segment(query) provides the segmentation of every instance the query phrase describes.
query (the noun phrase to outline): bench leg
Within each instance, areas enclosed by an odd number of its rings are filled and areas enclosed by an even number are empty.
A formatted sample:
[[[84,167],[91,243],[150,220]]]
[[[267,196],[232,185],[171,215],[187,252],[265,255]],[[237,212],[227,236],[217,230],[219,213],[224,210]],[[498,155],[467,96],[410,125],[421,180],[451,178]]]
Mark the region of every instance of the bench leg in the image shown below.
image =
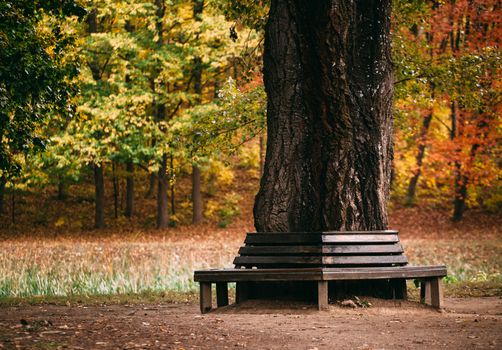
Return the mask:
[[[394,279],[390,281],[392,286],[393,292],[393,298],[396,299],[407,300],[407,293],[406,280],[404,279]]]
[[[200,282],[200,310],[202,314],[206,313],[210,311],[212,307],[212,294],[211,283],[209,282]]]
[[[238,304],[248,300],[249,294],[249,282],[236,282],[236,304]]]
[[[226,306],[229,304],[228,297],[228,283],[226,282],[217,282],[216,285],[217,307]]]
[[[430,304],[431,300],[431,283],[430,279],[422,279],[420,282],[420,302],[424,304]]]
[[[328,282],[326,281],[318,281],[318,308],[319,310],[323,310],[328,309]]]
[[[437,309],[440,309],[443,302],[443,300],[442,283],[441,278],[437,277],[430,280],[430,284],[431,286],[430,290],[431,298],[431,306]]]

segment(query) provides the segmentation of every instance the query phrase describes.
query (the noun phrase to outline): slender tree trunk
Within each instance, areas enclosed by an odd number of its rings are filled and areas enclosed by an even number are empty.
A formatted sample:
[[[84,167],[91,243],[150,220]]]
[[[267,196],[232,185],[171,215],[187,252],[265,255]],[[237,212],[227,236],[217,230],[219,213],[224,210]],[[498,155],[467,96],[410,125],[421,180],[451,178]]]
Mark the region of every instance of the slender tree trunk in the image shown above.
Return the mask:
[[[105,195],[103,168],[102,164],[94,164],[94,171],[95,193],[95,228],[100,229],[105,227],[104,215]]]
[[[467,196],[467,192],[468,176],[462,175],[460,169],[456,167],[455,184],[455,194],[453,204],[453,212],[452,219],[455,223],[459,221],[463,218],[463,214],[465,210],[465,200]]]
[[[1,216],[4,212],[4,201],[5,195],[6,179],[2,177],[1,179],[0,177],[0,214]]]
[[[199,167],[193,166],[192,171],[192,193],[193,213],[192,224],[199,224],[203,221],[202,208],[201,187],[201,172]]]
[[[459,159],[454,159],[454,191],[453,210],[452,221],[460,221],[463,215],[465,207],[465,198],[467,194],[467,180],[462,174],[461,164]],[[451,124],[450,139],[453,140],[456,138],[459,130],[459,125],[456,105],[456,101],[452,101],[450,105],[451,117]],[[457,153],[459,153],[461,149],[457,149]]]
[[[15,188],[12,188],[11,197],[11,223],[14,225],[16,221],[15,219],[16,209],[16,195],[15,197],[16,192]]]
[[[105,197],[104,179],[103,170],[103,165],[94,163],[93,166],[94,175],[95,193],[95,228],[100,229],[105,227],[104,213]],[[92,9],[87,17],[88,31],[89,34],[98,33],[97,8]],[[96,59],[88,63],[94,80],[97,82],[101,80],[100,65]]]
[[[155,190],[155,186],[157,182],[157,177],[155,173],[151,173],[150,175],[149,173],[149,184],[148,189],[145,195],[145,198],[150,198],[152,197]]]
[[[160,168],[158,172],[158,182],[157,205],[157,229],[163,229],[167,228],[169,223],[168,210],[168,200],[167,193],[168,187],[167,164],[167,155],[163,155]]]
[[[167,163],[167,155],[165,152],[162,156],[160,167],[158,172],[157,181],[158,186],[157,189],[157,229],[163,229],[167,228],[169,223],[168,208],[168,199],[167,194],[168,186]],[[156,8],[156,28],[158,36],[157,45],[160,49],[164,43],[164,35],[163,19],[165,12],[165,0],[155,0]],[[165,119],[166,113],[166,104],[156,101],[155,102],[155,120],[159,122]],[[153,79],[151,83],[152,87],[152,92],[156,93],[155,88],[155,82]],[[166,88],[165,84],[160,84],[162,90]],[[157,77],[160,73],[159,69],[156,73]]]
[[[198,224],[202,223],[203,217],[203,209],[201,189],[201,172],[198,165],[192,165],[192,172],[192,222],[194,224]],[[201,102],[202,86],[202,62],[201,58],[196,56],[194,59],[192,72],[194,81],[194,92],[198,95],[197,100]],[[202,11],[203,13],[204,0],[193,0],[193,14],[196,21],[201,21]]]
[[[118,206],[119,190],[118,179],[116,173],[116,163],[114,160],[112,163],[112,178],[113,188],[114,208],[114,218],[117,219],[118,217]]]
[[[126,178],[126,203],[125,216],[127,217],[131,217],[133,216],[134,208],[134,164],[132,160],[128,160],[126,164],[127,175]]]
[[[170,198],[171,202],[171,211],[172,215],[176,215],[175,198],[175,177],[174,162],[174,158],[172,154],[170,156],[171,182],[170,185],[171,194]]]
[[[264,232],[286,232],[332,230],[378,230],[387,228],[387,208],[392,156],[392,119],[391,115],[393,88],[392,64],[390,57],[390,1],[351,1],[335,0],[314,2],[286,0],[272,0],[265,36],[264,70],[265,86],[268,97],[267,116],[268,133],[265,165],[260,189],[255,201],[254,214],[256,230]]]
[[[67,196],[66,189],[66,185],[64,179],[62,175],[59,175],[58,178],[57,195],[57,199],[61,201],[65,199]]]
[[[411,179],[410,180],[407,191],[406,199],[405,203],[408,205],[412,205],[415,199],[416,189],[421,172],[424,156],[425,156],[426,144],[425,142],[431,122],[433,115],[431,110],[429,114],[423,119],[422,127],[419,138],[419,143],[416,158],[416,166]]]

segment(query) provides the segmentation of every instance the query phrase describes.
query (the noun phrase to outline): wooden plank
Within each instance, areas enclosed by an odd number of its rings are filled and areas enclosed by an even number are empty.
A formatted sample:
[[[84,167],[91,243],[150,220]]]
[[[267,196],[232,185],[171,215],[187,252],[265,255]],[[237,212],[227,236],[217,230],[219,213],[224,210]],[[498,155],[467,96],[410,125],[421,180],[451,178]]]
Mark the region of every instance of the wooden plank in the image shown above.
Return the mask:
[[[322,243],[378,243],[399,242],[399,238],[397,234],[339,234],[335,235],[322,235]]]
[[[348,255],[346,256],[323,256],[322,261],[323,265],[354,265],[377,266],[397,264],[407,264],[407,258],[403,255],[366,255],[362,256],[356,255]]]
[[[317,246],[313,245],[309,246],[301,245],[292,245],[290,246],[245,246],[240,248],[238,253],[242,256],[245,255],[271,255],[304,254],[321,254],[323,249],[321,246]]]
[[[344,245],[288,245],[267,246],[263,245],[255,246],[244,246],[239,249],[239,255],[281,255],[312,254],[328,254],[333,255],[356,254],[395,254],[404,253],[401,244],[391,242],[388,244],[376,244]]]
[[[322,253],[325,254],[382,254],[386,253],[393,254],[403,253],[403,248],[400,243],[391,243],[389,244],[374,244],[366,245],[362,244],[358,245],[326,245],[322,246]]]
[[[394,235],[398,234],[398,230],[376,230],[372,231],[325,231],[321,233],[324,235],[352,235],[350,234],[359,235],[363,235],[367,234],[372,235],[372,234],[385,235],[385,234]]]
[[[211,283],[209,282],[200,282],[200,310],[202,314],[209,312],[212,308],[212,296]]]
[[[322,268],[322,280],[347,280],[370,279],[383,279],[402,278],[406,279],[430,277],[444,277],[447,273],[446,267],[441,265],[442,266],[406,266],[384,267],[373,267],[347,268]]]
[[[322,242],[322,238],[321,234],[308,234],[286,233],[276,233],[272,234],[266,233],[256,233],[252,234],[248,234],[245,239],[245,244],[306,244],[304,243],[311,244],[320,243]]]
[[[220,281],[232,282],[245,281],[284,281],[321,280],[322,276],[322,268],[308,268],[294,269],[288,268],[286,269],[227,269],[217,270],[219,269],[209,270],[195,271],[194,276],[194,280],[198,282],[205,281],[217,282]]]
[[[272,244],[282,245],[291,244],[308,244],[331,243],[372,243],[399,242],[398,234],[389,232],[380,234],[364,233],[355,234],[339,233],[336,234],[332,233],[260,233],[248,234],[245,239],[245,243],[249,245]]]
[[[385,267],[361,267],[357,268],[353,267],[335,268],[303,268],[263,269],[220,269],[195,271],[194,276],[194,280],[200,282],[215,282],[224,281],[228,282],[249,281],[285,281],[289,280],[293,281],[310,280],[343,280],[366,279],[384,279],[401,278],[405,279],[435,277],[444,277],[448,273],[445,265],[437,266],[407,266]]]
[[[228,283],[226,282],[217,282],[216,285],[217,306],[217,307],[226,306],[229,304],[228,295]]]
[[[235,258],[233,264],[240,266],[252,266],[275,265],[321,265],[325,266],[340,265],[348,265],[377,266],[397,264],[407,264],[407,258],[403,255],[376,255],[356,256],[352,255],[340,256],[299,256],[240,256]]]
[[[328,295],[328,282],[326,281],[319,281],[318,284],[318,308],[319,310],[323,310],[328,309],[328,302],[329,304]]]
[[[268,265],[286,265],[284,264],[293,265],[321,265],[323,257],[319,256],[239,256],[234,259],[233,264],[243,266]]]
[[[398,234],[398,230],[375,230],[371,231],[326,231],[304,232],[247,232],[247,235],[262,234],[270,235],[281,234],[300,234],[304,235],[319,234],[331,234],[335,235],[342,234]]]

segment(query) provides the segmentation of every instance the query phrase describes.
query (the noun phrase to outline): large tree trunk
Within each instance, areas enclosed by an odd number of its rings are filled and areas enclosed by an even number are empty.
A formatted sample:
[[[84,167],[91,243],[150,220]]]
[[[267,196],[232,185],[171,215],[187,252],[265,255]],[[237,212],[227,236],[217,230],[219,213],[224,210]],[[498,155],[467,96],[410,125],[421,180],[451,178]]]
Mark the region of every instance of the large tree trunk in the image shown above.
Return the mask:
[[[128,160],[126,164],[126,169],[127,173],[126,178],[126,201],[125,216],[127,217],[131,217],[133,216],[134,208],[134,164],[132,160]]]
[[[192,220],[192,224],[200,224],[203,219],[203,210],[201,188],[201,172],[198,165],[192,165],[192,207],[193,211]],[[196,56],[194,59],[192,72],[194,81],[194,92],[198,95],[197,100],[201,102],[202,86],[202,61],[200,57]],[[193,0],[193,14],[196,21],[201,21],[202,12],[203,12],[204,0]]]
[[[167,156],[168,155],[164,154],[161,162],[161,166],[158,172],[158,181],[157,204],[157,229],[163,229],[167,228],[169,223],[168,208],[168,200],[167,193],[168,187],[167,164]]]
[[[267,115],[268,133],[265,167],[254,209],[255,225],[258,231],[376,230],[387,228],[387,215],[386,202],[388,198],[392,155],[392,104],[393,82],[389,35],[391,2],[364,0],[350,2],[339,0],[313,2],[301,1],[272,0],[265,38],[264,70],[265,86],[268,97]]]
[[[94,164],[94,170],[95,192],[95,228],[101,229],[105,227],[104,214],[104,205],[105,199],[104,201],[105,194],[104,181],[103,168],[101,164]]]

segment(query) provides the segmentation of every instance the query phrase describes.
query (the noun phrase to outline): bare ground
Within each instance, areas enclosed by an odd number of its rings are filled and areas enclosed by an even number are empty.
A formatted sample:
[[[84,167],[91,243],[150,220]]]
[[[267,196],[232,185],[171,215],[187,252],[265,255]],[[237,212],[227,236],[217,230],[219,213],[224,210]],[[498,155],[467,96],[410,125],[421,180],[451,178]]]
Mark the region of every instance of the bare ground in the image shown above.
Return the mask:
[[[329,311],[317,312],[313,306],[298,303],[249,301],[238,306],[229,306],[201,316],[196,304],[160,304],[93,306],[74,305],[4,306],[0,309],[0,349],[237,349],[241,348],[258,349],[490,349],[502,349],[502,297],[487,297],[483,298],[446,298],[444,311],[440,312],[413,302],[403,302],[369,299],[373,306],[369,308],[346,309],[336,305],[330,305]]]

